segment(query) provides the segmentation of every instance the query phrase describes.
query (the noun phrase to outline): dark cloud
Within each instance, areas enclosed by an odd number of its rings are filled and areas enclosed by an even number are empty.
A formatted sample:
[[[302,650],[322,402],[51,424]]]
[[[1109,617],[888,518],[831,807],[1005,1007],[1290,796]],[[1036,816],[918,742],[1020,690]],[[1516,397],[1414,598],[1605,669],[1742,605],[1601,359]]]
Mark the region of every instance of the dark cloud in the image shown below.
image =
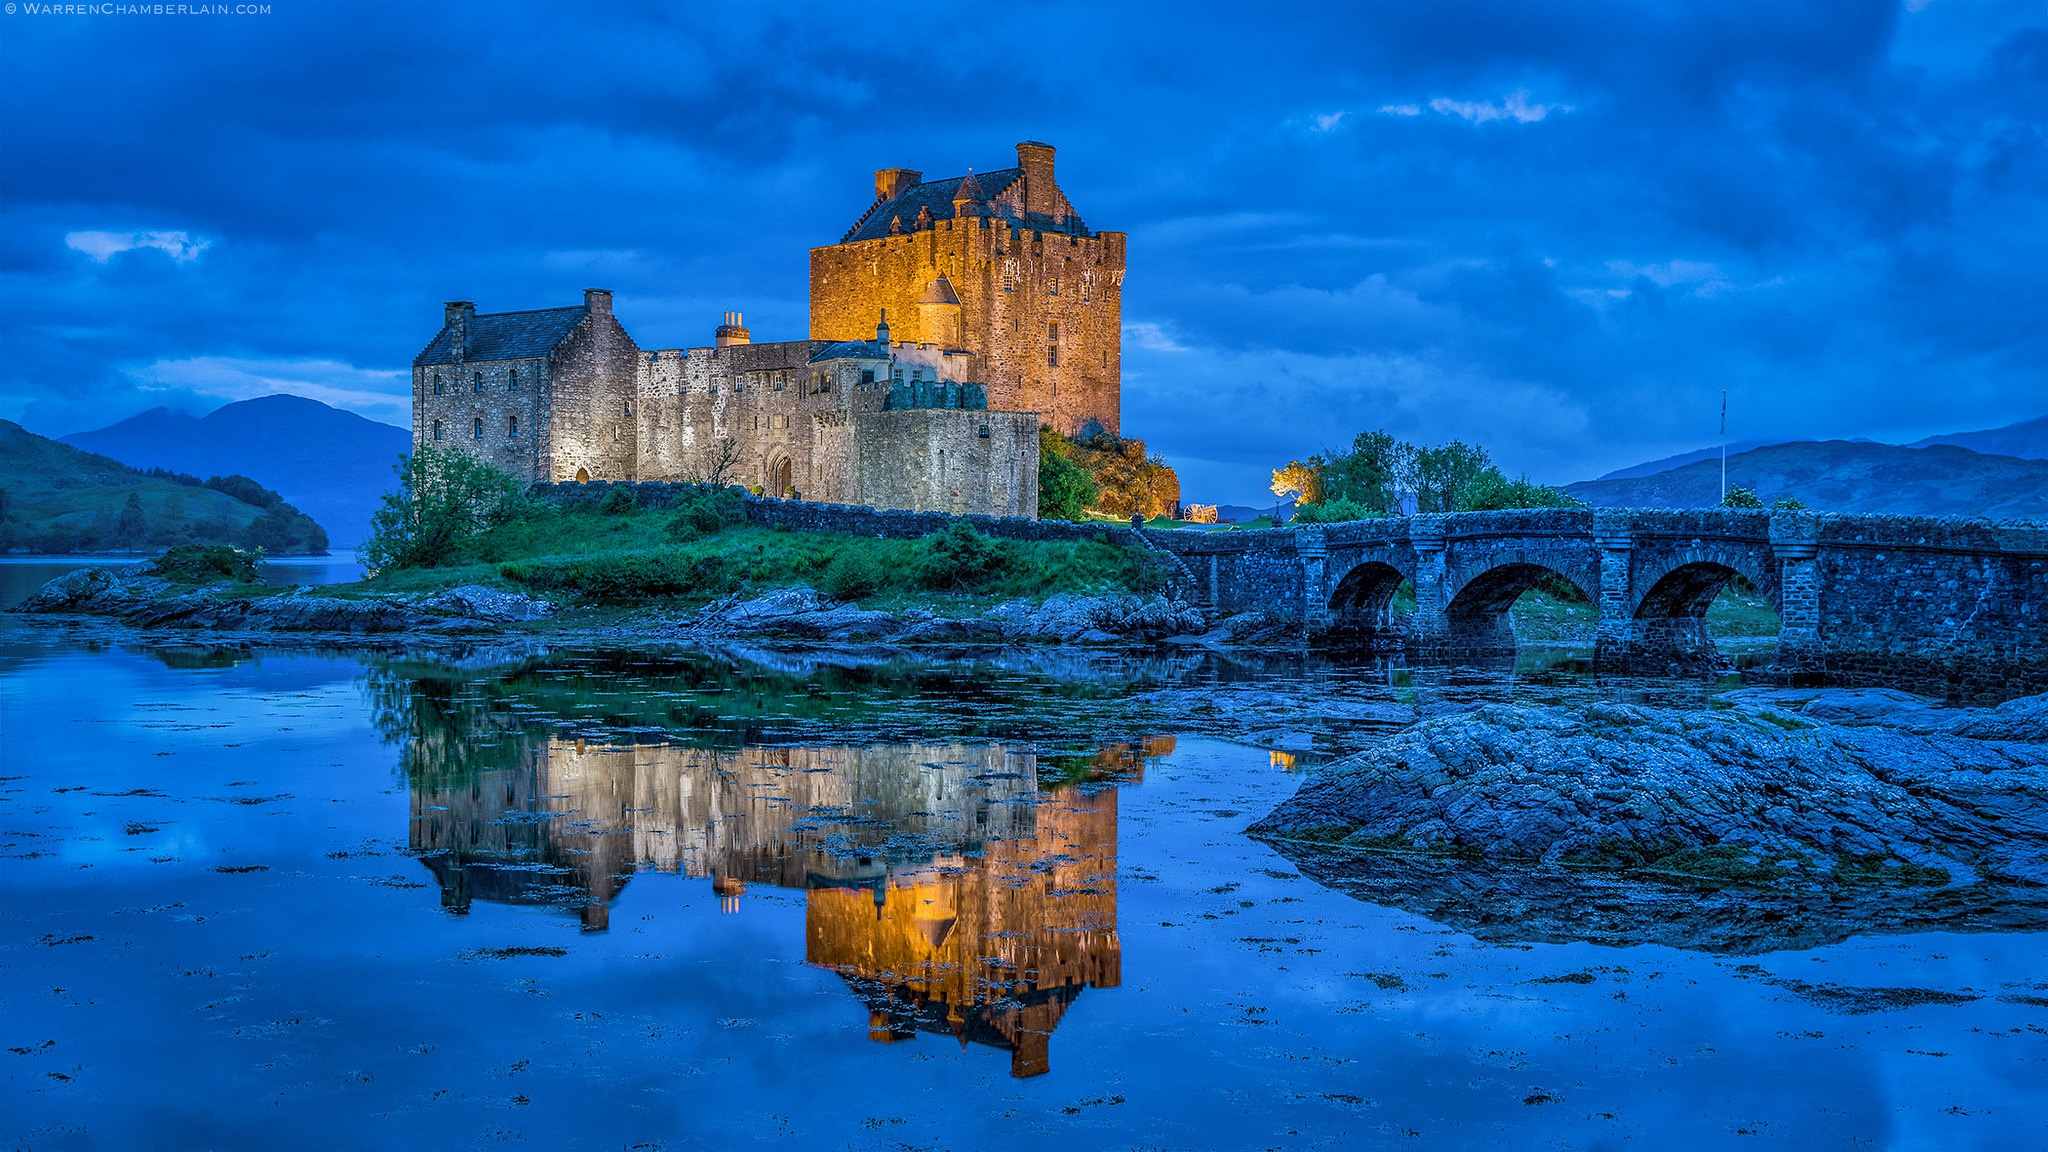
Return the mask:
[[[902,163],[935,174],[1007,165],[1010,142],[1032,136],[1059,144],[1062,179],[1093,225],[1132,233],[1126,424],[1186,466],[1190,494],[1250,500],[1273,463],[1383,424],[1416,438],[1483,440],[1512,466],[1560,482],[1710,439],[1721,390],[1731,391],[1740,435],[1915,435],[2036,416],[2048,405],[2048,125],[2048,16],[2038,4],[1799,4],[1179,6],[1034,6],[969,20],[958,7],[308,4],[279,1],[272,16],[237,20],[8,18],[0,43],[0,305],[0,413],[50,433],[94,426],[169,399],[202,406],[272,382],[373,409],[453,297],[495,308],[544,306],[601,283],[644,344],[701,342],[719,311],[739,307],[767,339],[804,333],[807,247],[834,239],[866,203],[869,169]],[[197,256],[169,244],[111,252],[84,233],[185,233]]]

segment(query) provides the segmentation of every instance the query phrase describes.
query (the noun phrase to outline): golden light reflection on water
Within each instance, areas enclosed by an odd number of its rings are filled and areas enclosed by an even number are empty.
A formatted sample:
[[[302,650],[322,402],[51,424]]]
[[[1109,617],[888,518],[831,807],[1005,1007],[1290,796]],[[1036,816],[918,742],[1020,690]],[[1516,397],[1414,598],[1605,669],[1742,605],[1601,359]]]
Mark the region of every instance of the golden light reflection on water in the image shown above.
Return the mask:
[[[586,931],[608,928],[610,904],[638,870],[649,869],[709,880],[722,913],[740,913],[750,884],[805,891],[805,960],[838,973],[866,1009],[870,1037],[888,1043],[931,1032],[1009,1050],[1016,1077],[1050,1070],[1050,1033],[1081,990],[1121,984],[1121,951],[1116,921],[1117,791],[1103,783],[1141,780],[1146,759],[1172,751],[1171,737],[1109,747],[1060,766],[1062,783],[1041,790],[1039,757],[1001,745],[931,744],[706,750],[659,745],[597,746],[554,738],[533,740],[513,762],[411,792],[410,843],[439,881],[444,907],[460,915],[476,900],[577,907]]]

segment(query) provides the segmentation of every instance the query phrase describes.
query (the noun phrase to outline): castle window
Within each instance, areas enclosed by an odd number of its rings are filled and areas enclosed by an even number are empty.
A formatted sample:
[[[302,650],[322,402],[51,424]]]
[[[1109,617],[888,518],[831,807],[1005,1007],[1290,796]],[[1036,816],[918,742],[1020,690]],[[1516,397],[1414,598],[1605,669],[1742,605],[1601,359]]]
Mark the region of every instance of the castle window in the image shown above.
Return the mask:
[[[443,380],[437,373],[434,378],[434,384],[433,389],[435,395],[441,395],[444,391]]]
[[[443,439],[443,427],[441,421],[437,420],[433,422],[432,431],[432,436],[434,440],[439,441]]]
[[[623,416],[630,417],[632,413],[629,401],[623,403]]]
[[[892,368],[892,382],[901,383],[904,379],[904,371],[902,367],[898,366]]]
[[[1059,295],[1059,281],[1057,277],[1048,279],[1047,295],[1051,296],[1055,296]]]
[[[508,371],[508,391],[516,392],[518,388],[518,378],[516,370]]]
[[[1059,362],[1058,355],[1058,347],[1055,343],[1048,345],[1048,358],[1047,362],[1049,367],[1057,367]]]
[[[481,439],[484,435],[484,420],[481,416],[475,418],[474,423],[474,436]]]
[[[1003,277],[1003,291],[1008,292],[1014,292],[1015,288],[1015,277],[1013,273],[1006,272]]]
[[[860,382],[862,386],[872,386],[875,381],[875,373],[873,369],[865,369],[861,371]]]
[[[1059,340],[1059,325],[1057,321],[1049,322],[1048,329],[1048,339],[1055,342]]]
[[[518,433],[518,420],[516,415],[510,415],[508,418],[508,428],[507,433],[508,437],[515,437]]]
[[[484,392],[484,382],[482,373],[476,373],[474,376],[474,391],[478,393]]]
[[[778,391],[784,390],[785,384],[785,373],[776,373],[773,378],[773,390]]]

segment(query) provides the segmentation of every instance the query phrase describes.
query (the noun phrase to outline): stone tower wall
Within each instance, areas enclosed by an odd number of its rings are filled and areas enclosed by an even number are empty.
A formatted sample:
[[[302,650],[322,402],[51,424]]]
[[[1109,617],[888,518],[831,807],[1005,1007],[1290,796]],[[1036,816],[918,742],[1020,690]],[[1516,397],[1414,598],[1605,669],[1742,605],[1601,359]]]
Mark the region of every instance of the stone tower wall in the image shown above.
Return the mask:
[[[552,352],[548,365],[546,478],[553,481],[576,480],[580,470],[591,480],[628,480],[637,478],[637,431],[633,409],[637,371],[642,354],[611,312],[610,292],[586,292],[589,313]]]
[[[939,319],[919,303],[932,282],[943,272],[961,300],[959,321],[966,349],[976,355],[988,387],[992,409],[1038,412],[1059,431],[1072,434],[1093,418],[1114,434],[1120,427],[1121,294],[1127,237],[1111,231],[1084,237],[1021,228],[1002,218],[972,216],[939,221],[926,230],[812,249],[811,258],[811,337],[822,340],[870,338],[880,312],[886,309],[895,339],[937,343],[944,333],[923,330]]]

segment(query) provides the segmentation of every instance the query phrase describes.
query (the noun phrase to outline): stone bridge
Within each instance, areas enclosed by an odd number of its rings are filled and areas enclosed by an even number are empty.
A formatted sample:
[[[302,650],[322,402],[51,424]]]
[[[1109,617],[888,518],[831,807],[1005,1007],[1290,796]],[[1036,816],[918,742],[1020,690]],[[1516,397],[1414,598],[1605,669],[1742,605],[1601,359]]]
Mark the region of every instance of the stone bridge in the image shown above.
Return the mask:
[[[1312,642],[1469,655],[1511,653],[1516,643],[1507,610],[1525,590],[1562,580],[1598,606],[1597,661],[1608,667],[1704,666],[1717,662],[1704,615],[1724,586],[1741,576],[1780,614],[1777,667],[1841,682],[1944,680],[1953,691],[2002,693],[2048,683],[2048,525],[2022,522],[1730,510],[1548,509],[1433,515],[1243,532],[1146,532],[1149,541],[1177,555],[1201,598],[1222,615],[1260,609],[1298,623]],[[1400,621],[1391,612],[1395,590],[1406,580],[1414,587],[1416,611]]]

